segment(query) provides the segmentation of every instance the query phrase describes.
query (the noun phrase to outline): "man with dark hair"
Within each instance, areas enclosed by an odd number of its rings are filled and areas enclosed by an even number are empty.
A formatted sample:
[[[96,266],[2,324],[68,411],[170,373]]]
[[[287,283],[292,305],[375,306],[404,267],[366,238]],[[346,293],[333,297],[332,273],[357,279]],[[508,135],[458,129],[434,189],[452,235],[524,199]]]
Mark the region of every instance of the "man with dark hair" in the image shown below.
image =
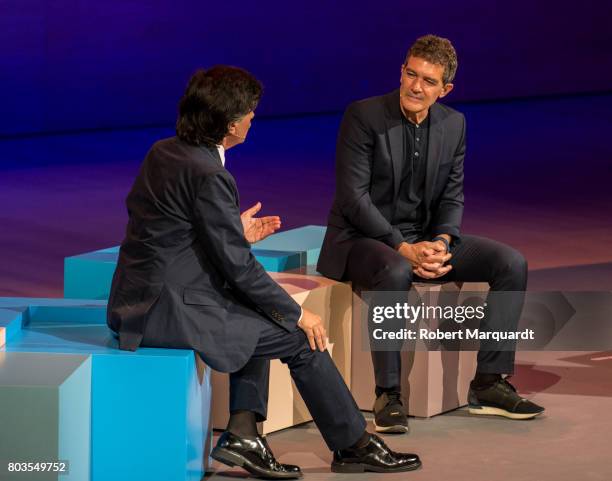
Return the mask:
[[[245,141],[262,89],[260,83],[249,73],[236,67],[218,66],[206,71],[199,71],[191,79],[179,106],[177,136],[157,142],[148,153],[127,199],[129,221],[113,280],[108,307],[108,324],[119,336],[121,348],[131,350],[144,346],[194,349],[212,369],[230,373],[230,417],[228,425],[212,453],[213,458],[225,464],[241,466],[254,475],[270,478],[296,478],[302,475],[298,467],[277,462],[264,438],[259,436],[255,423],[266,419],[269,360],[277,358],[288,365],[297,387],[330,449],[334,451],[332,470],[340,472],[392,472],[416,469],[421,463],[417,455],[392,452],[378,437],[365,432],[366,423],[325,347],[325,330],[319,316],[300,307],[264,270],[251,253],[250,243],[259,241],[280,227],[279,217],[253,218],[260,204],[240,215],[237,187],[232,176],[225,168],[225,150]]]
[[[502,305],[498,296],[489,296],[489,316],[482,322],[486,329],[514,330],[520,316],[527,279],[527,262],[521,254],[507,245],[485,238],[460,234],[464,200],[463,193],[465,141],[465,118],[461,113],[435,102],[451,92],[457,67],[456,52],[449,40],[431,34],[418,39],[411,47],[401,68],[400,88],[388,94],[355,102],[347,108],[339,131],[336,156],[336,191],[318,264],[318,271],[331,278],[351,281],[357,291],[407,292],[414,280],[463,281],[488,281],[491,291],[518,291]],[[469,399],[470,412],[476,414],[496,414],[515,419],[531,418],[542,412],[542,408],[519,396],[504,376],[514,372],[514,350],[485,349],[481,347],[476,374],[470,386]],[[375,373],[375,424],[377,432],[408,432],[406,412],[401,400],[401,344],[396,350],[383,351],[372,349],[372,359]]]

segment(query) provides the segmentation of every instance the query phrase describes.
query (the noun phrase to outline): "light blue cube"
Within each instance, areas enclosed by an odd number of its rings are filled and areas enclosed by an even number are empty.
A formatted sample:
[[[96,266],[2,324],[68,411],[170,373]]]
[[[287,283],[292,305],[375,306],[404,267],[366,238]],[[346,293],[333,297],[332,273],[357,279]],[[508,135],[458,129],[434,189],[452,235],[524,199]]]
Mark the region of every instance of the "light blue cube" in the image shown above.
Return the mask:
[[[34,471],[30,473],[11,470],[8,465],[2,465],[3,479],[10,480],[37,479],[46,480],[87,481],[91,479],[90,441],[91,437],[91,357],[87,355],[75,355],[17,352],[0,352],[0,458],[3,462],[44,463],[67,462],[52,471]]]
[[[310,225],[276,233],[261,241],[254,245],[256,249],[263,249],[281,252],[300,252],[304,253],[306,257],[304,265],[315,265],[318,261],[318,259],[326,230],[325,226]]]
[[[212,434],[210,427],[211,373],[192,350],[141,348],[135,352],[119,351],[117,341],[106,325],[106,304],[99,301],[79,301],[64,299],[6,299],[0,299],[0,308],[21,318],[22,329],[8,339],[4,348],[7,353],[40,353],[48,356],[61,355],[87,356],[91,358],[91,434],[88,445],[91,453],[91,481],[125,481],[137,479],[157,480],[200,481],[209,463]]]
[[[317,263],[326,227],[311,225],[276,233],[253,245],[253,254],[268,272],[282,272],[306,267]],[[64,258],[64,297],[76,299],[108,299],[112,278],[118,258],[119,246],[109,248]]]

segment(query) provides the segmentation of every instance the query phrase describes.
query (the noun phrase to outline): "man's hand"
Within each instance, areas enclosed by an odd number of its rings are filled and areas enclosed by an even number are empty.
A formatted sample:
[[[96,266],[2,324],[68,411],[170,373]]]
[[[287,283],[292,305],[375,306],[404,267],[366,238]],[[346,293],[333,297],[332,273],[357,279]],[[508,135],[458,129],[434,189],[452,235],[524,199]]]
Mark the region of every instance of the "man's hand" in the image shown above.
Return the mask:
[[[256,204],[242,213],[241,217],[245,238],[252,244],[264,239],[280,228],[281,224],[280,216],[270,216],[257,218],[253,217],[262,207],[260,201]]]
[[[301,318],[297,325],[301,329],[305,332],[312,350],[316,350],[317,346],[322,353],[326,347],[326,331],[323,325],[321,318],[317,315],[306,309],[303,309],[303,313]]]
[[[446,246],[441,241],[433,242],[424,241],[411,244],[404,242],[398,247],[398,252],[411,263],[415,274],[425,279],[434,279],[442,276],[446,274],[452,269],[452,265],[443,265],[452,257],[451,254],[446,252]]]

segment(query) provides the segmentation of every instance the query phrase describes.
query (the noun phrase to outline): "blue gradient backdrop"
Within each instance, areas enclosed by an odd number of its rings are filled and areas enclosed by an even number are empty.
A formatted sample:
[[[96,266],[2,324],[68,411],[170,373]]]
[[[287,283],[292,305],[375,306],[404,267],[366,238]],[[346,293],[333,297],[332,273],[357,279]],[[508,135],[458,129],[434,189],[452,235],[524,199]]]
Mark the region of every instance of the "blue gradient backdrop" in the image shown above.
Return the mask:
[[[98,2],[82,0],[0,0],[0,88],[3,114],[0,118],[0,136],[96,128],[113,128],[173,124],[176,104],[188,77],[197,67],[225,63],[242,66],[254,72],[265,83],[266,91],[259,114],[275,115],[342,110],[350,100],[381,93],[397,86],[400,65],[409,44],[418,36],[430,32],[451,38],[459,51],[460,66],[452,101],[604,91],[612,87],[612,35],[609,27],[610,3],[604,0],[583,0],[579,5],[572,2],[525,0],[504,3],[481,0],[414,2],[403,0],[382,1],[237,2],[113,0]]]

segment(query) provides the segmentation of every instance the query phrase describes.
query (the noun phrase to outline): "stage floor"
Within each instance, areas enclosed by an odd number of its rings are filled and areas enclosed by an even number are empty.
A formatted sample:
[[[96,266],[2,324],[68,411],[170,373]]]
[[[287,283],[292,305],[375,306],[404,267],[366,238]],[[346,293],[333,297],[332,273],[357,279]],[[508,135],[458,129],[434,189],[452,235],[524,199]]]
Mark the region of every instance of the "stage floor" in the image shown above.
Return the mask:
[[[546,412],[535,420],[515,421],[493,417],[476,417],[461,409],[427,419],[410,419],[410,433],[406,435],[387,435],[383,437],[393,450],[419,453],[424,467],[414,472],[383,475],[363,474],[335,474],[330,471],[331,456],[313,422],[269,435],[269,443],[281,462],[301,465],[307,480],[360,480],[369,479],[429,481],[453,480],[458,481],[607,481],[612,479],[612,463],[610,463],[609,428],[612,405],[612,352],[608,353],[607,360],[592,360],[603,356],[584,353],[562,354],[549,352],[535,356],[522,353],[514,381],[522,388],[523,394],[546,407]],[[215,462],[213,467],[216,471],[209,479],[225,480],[230,476],[242,476],[242,471],[237,468],[228,468]],[[369,429],[373,430],[372,415],[367,413]]]

